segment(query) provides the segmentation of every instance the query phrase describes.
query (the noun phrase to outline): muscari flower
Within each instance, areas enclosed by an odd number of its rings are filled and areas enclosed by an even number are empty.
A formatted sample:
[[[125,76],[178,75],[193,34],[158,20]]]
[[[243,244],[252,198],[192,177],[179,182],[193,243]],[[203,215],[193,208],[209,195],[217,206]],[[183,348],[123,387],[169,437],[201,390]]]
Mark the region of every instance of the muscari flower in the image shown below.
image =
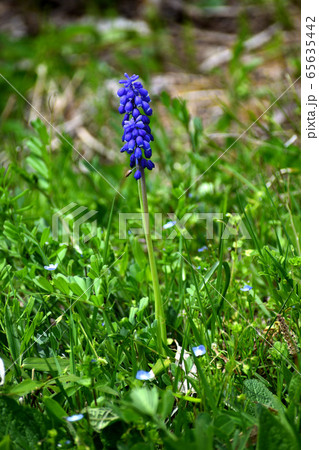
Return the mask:
[[[205,346],[204,345],[200,345],[196,347],[192,347],[192,350],[195,356],[198,357],[204,355],[206,352]]]
[[[252,286],[246,285],[245,284],[243,288],[240,288],[241,291],[246,292],[251,290],[252,288]]]
[[[82,414],[77,414],[67,417],[66,418],[67,421],[70,422],[75,422],[80,420],[83,419],[84,415]]]
[[[118,82],[124,86],[117,91],[120,101],[119,112],[125,116],[122,122],[124,133],[122,137],[123,145],[120,152],[127,152],[130,156],[130,167],[135,170],[134,178],[137,180],[141,178],[144,169],[152,170],[155,166],[151,160],[152,152],[150,144],[154,139],[151,133],[151,129],[149,125],[150,121],[148,116],[152,116],[152,110],[149,104],[151,101],[147,90],[143,88],[142,82],[137,81],[140,76],[136,75],[130,76],[125,72],[126,79]]]
[[[45,265],[44,268],[45,269],[49,271],[52,271],[56,269],[58,265],[59,264],[50,264],[49,266]]]
[[[141,370],[136,373],[136,379],[141,380],[150,380],[156,377],[152,370],[148,372],[146,371]]]

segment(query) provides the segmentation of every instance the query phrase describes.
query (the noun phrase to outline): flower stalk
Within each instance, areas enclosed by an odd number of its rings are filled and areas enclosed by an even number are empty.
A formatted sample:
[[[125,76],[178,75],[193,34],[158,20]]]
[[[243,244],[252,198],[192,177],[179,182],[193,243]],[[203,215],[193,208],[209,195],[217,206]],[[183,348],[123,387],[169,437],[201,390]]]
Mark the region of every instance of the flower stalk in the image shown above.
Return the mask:
[[[132,170],[128,173],[135,171],[134,177],[137,181],[145,235],[153,284],[155,304],[155,317],[157,325],[157,345],[159,354],[163,354],[163,344],[167,345],[166,325],[163,306],[160,291],[157,269],[154,254],[149,222],[149,216],[145,177],[145,169],[152,170],[156,166],[151,160],[152,154],[151,143],[154,139],[151,132],[149,115],[150,117],[153,111],[149,104],[151,100],[148,92],[138,80],[139,76],[135,75],[130,76],[125,72],[125,79],[118,81],[123,86],[116,92],[120,100],[119,113],[124,115],[122,123],[124,131],[122,138],[124,144],[120,152],[126,152],[130,157],[130,166]]]
[[[153,285],[155,304],[155,317],[157,324],[157,340],[158,352],[162,354],[164,353],[162,344],[167,345],[167,341],[166,324],[163,306],[160,292],[158,276],[156,264],[154,255],[153,246],[150,229],[148,204],[144,169],[142,167],[141,173],[141,177],[138,181],[138,186],[140,202],[142,212],[143,224],[149,259],[150,266]]]

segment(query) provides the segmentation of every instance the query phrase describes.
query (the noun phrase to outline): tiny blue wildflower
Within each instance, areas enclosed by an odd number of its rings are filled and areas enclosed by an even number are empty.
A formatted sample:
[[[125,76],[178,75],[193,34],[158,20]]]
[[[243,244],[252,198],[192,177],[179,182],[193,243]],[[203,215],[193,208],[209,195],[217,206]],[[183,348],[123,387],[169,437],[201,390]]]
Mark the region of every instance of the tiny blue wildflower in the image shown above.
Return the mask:
[[[133,177],[137,180],[140,179],[145,168],[151,170],[155,167],[154,163],[150,160],[152,153],[150,146],[150,142],[154,140],[149,124],[150,120],[148,116],[152,116],[152,110],[149,104],[151,101],[147,90],[143,88],[142,82],[137,81],[140,76],[136,75],[129,76],[126,72],[125,74],[126,80],[120,80],[119,83],[123,85],[117,92],[120,102],[119,110],[120,114],[125,114],[122,123],[124,133],[122,137],[123,145],[120,152],[127,152],[130,156],[130,165],[131,169],[137,168]],[[138,109],[141,108],[143,112]]]
[[[163,225],[163,229],[168,229],[176,225],[176,221],[171,221],[167,222],[167,223]]]
[[[146,371],[141,370],[136,373],[136,379],[141,380],[150,380],[156,377],[152,370],[148,372]]]
[[[208,247],[206,246],[204,246],[200,248],[199,247],[198,252],[202,252],[208,249]]]
[[[49,266],[45,265],[44,268],[45,269],[49,271],[52,271],[56,269],[58,265],[59,264],[50,264]]]
[[[201,268],[201,266],[197,266],[197,270],[200,270]]]
[[[70,422],[75,422],[80,420],[83,419],[84,415],[82,414],[77,414],[67,417],[66,418],[67,421]]]
[[[198,357],[204,355],[206,352],[205,346],[204,345],[200,345],[196,347],[192,347],[192,351],[193,351],[195,356]]]
[[[252,286],[246,285],[243,286],[245,287],[240,288],[241,291],[246,292],[251,290],[252,288]]]

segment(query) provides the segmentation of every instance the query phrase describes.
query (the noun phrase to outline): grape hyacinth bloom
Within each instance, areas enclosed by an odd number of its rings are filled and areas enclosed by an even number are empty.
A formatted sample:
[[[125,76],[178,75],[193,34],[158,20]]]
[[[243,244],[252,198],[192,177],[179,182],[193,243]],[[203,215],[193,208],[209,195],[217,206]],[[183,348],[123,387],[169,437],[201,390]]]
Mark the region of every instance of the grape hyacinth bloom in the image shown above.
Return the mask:
[[[156,337],[158,354],[164,355],[166,351],[164,347],[167,345],[167,339],[166,322],[159,284],[157,269],[150,229],[149,214],[145,174],[145,169],[152,170],[155,166],[151,159],[152,154],[151,143],[154,139],[151,132],[149,116],[153,115],[150,105],[151,99],[146,89],[144,89],[142,83],[138,81],[139,75],[134,75],[130,76],[125,72],[125,79],[118,82],[123,86],[116,92],[120,100],[119,112],[124,115],[122,123],[124,133],[122,137],[123,145],[121,152],[126,152],[130,157],[130,164],[131,170],[128,171],[127,176],[135,170],[134,177],[138,181],[137,185],[139,196],[142,215],[143,226],[149,259],[154,295],[155,311],[155,317],[157,330]],[[153,377],[154,373],[139,371],[137,377]]]
[[[204,345],[200,345],[196,347],[192,347],[192,350],[194,354],[196,357],[203,356],[206,352],[205,346]]]
[[[141,370],[136,373],[136,379],[145,381],[146,380],[151,380],[155,378],[155,375],[152,370],[148,372],[146,371]]]
[[[250,291],[252,288],[252,286],[246,285],[245,284],[243,288],[240,288],[241,291],[246,292]]]
[[[134,178],[137,180],[142,177],[142,171],[146,168],[151,171],[155,166],[151,160],[152,152],[150,144],[154,139],[151,133],[151,129],[149,125],[150,121],[149,116],[152,116],[152,110],[149,104],[151,100],[147,90],[143,88],[142,82],[137,81],[140,76],[136,75],[129,76],[126,72],[125,74],[126,80],[120,80],[119,83],[123,85],[117,92],[120,102],[119,110],[120,114],[124,114],[124,118],[122,122],[124,133],[122,137],[123,145],[120,152],[126,152],[130,157],[130,167],[135,170]]]
[[[45,269],[49,271],[52,271],[56,269],[58,265],[59,264],[50,264],[49,266],[45,265],[44,268]]]

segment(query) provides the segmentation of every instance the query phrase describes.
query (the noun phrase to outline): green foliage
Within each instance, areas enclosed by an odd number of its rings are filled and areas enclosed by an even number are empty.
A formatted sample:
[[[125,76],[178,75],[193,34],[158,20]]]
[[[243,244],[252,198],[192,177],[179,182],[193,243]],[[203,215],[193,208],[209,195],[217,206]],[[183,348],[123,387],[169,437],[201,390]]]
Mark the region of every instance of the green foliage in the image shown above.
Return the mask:
[[[293,431],[284,417],[277,417],[273,415],[265,408],[261,407],[259,414],[259,430],[257,446],[257,450],[273,450],[277,449],[290,450],[296,450],[300,449],[300,445]]]
[[[24,100],[1,78],[1,160],[4,166],[0,170],[0,356],[7,370],[1,392],[0,449],[23,448],[75,448],[200,450],[205,449],[299,449],[300,421],[300,396],[299,353],[292,355],[276,315],[281,314],[298,352],[300,347],[300,174],[299,125],[300,101],[292,88],[263,116],[259,117],[287,86],[282,79],[270,84],[261,67],[284,59],[284,72],[296,74],[300,65],[295,48],[283,40],[280,30],[269,45],[247,58],[244,42],[250,32],[244,17],[231,53],[231,61],[211,74],[187,78],[187,70],[198,71],[197,32],[191,23],[182,24],[178,40],[157,16],[149,24],[149,34],[117,28],[97,28],[94,23],[73,22],[59,28],[47,22],[38,35],[15,38],[1,34],[4,52],[2,73],[30,101],[38,100],[40,113],[59,130],[59,134],[25,104]],[[152,231],[156,221],[154,213],[163,214],[162,240],[155,236],[154,247],[168,328],[167,359],[157,353],[153,293],[144,237],[133,232],[142,225],[140,219],[128,220],[126,240],[119,237],[119,214],[140,211],[134,177],[124,177],[126,162],[120,158],[121,132],[113,86],[122,72],[139,73],[147,86],[156,87],[154,76],[169,69],[173,82],[165,90],[179,92],[178,98],[166,91],[154,96],[152,124],[155,139],[152,152],[157,166],[146,178]],[[74,235],[76,220],[71,213],[65,218],[67,232],[62,240],[63,224],[59,218],[59,237],[53,235],[52,217],[71,203],[84,212],[97,211],[95,216],[81,225],[77,242]],[[212,219],[213,239],[207,239],[205,221],[195,216],[199,213],[219,213],[223,216]],[[179,220],[189,215],[184,227],[163,228],[173,211]],[[156,378],[143,382],[135,379],[138,370],[152,370]],[[206,355],[196,359],[191,347],[205,345]],[[204,0],[201,7],[211,7],[222,2]],[[81,414],[79,421],[68,422],[65,417]],[[48,264],[59,264],[54,272],[43,269]],[[246,283],[253,288],[247,292],[240,290]],[[184,86],[191,100],[183,100]],[[212,88],[214,101],[207,94]],[[185,228],[192,238],[185,239]],[[283,1],[277,12],[282,15]]]
[[[32,449],[39,448],[41,440],[45,439],[49,428],[47,419],[37,410],[27,407],[17,405],[13,399],[1,395],[0,400],[0,408],[1,412],[0,419],[0,436],[9,436],[12,443],[17,448]],[[4,445],[3,441],[1,444]]]
[[[277,397],[269,391],[265,385],[260,381],[253,379],[249,380],[245,380],[243,384],[244,386],[244,392],[247,398],[251,403],[255,404],[259,404],[278,410],[282,411],[284,409],[283,406]]]

